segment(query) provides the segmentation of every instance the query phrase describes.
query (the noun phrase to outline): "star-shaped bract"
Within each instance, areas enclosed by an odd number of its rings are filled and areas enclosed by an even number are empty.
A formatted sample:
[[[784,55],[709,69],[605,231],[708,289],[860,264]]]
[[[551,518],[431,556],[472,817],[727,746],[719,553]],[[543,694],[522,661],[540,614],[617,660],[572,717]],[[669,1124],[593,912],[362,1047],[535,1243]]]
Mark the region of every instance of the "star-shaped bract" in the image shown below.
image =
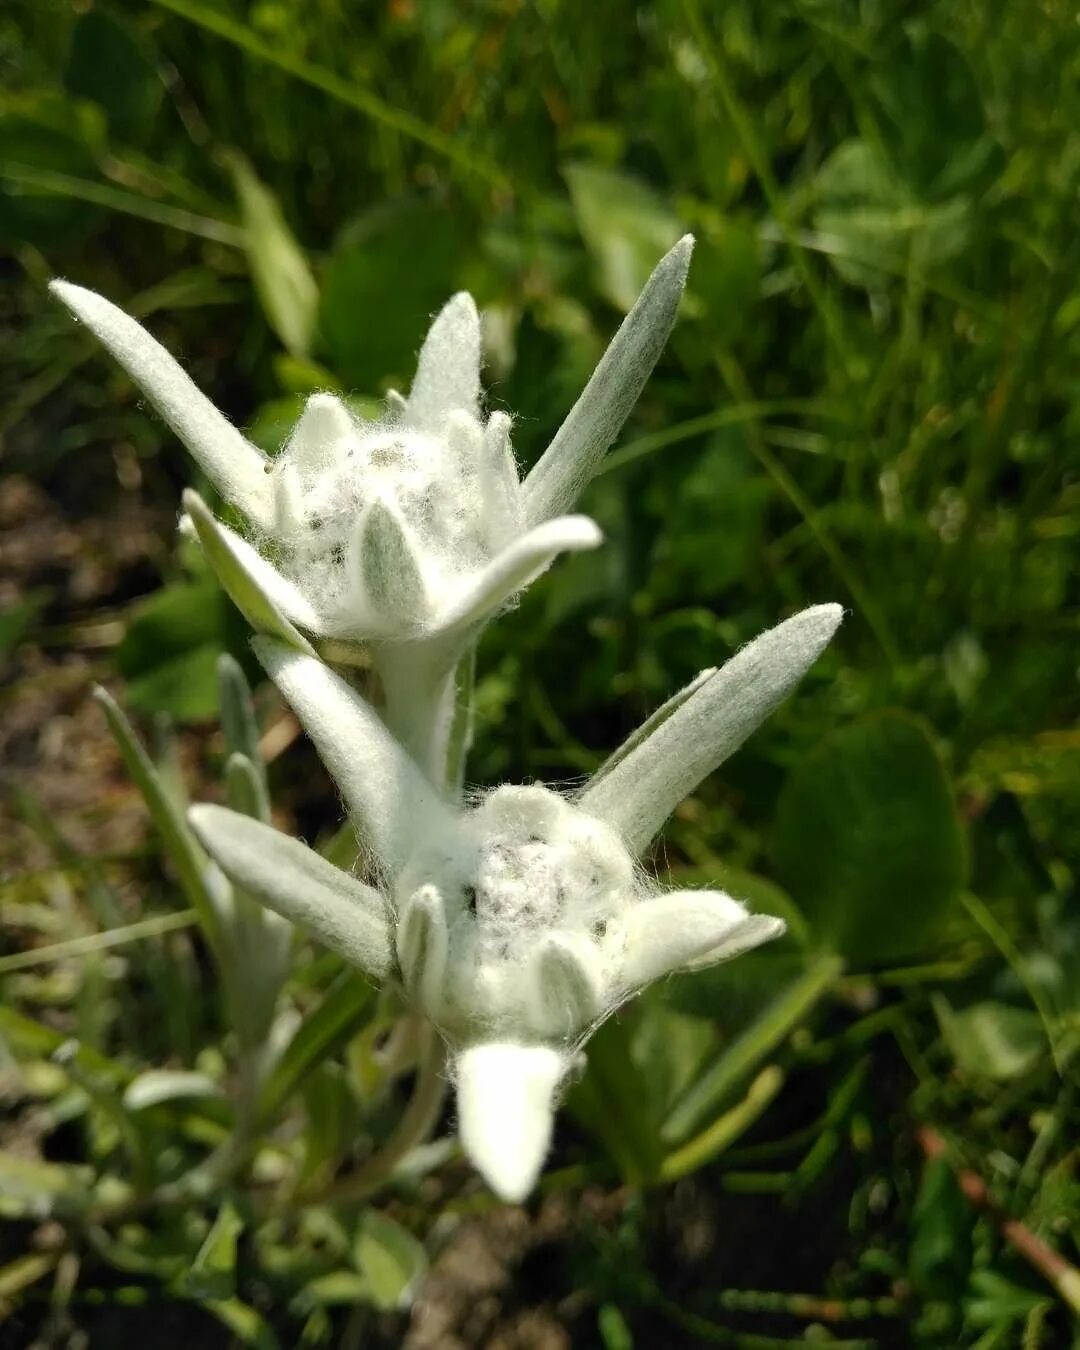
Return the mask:
[[[381,883],[369,887],[289,837],[217,806],[193,807],[191,821],[205,846],[233,881],[376,977],[395,976],[446,1038],[457,1083],[461,1134],[466,1151],[500,1196],[520,1200],[534,1183],[548,1146],[556,1092],[578,1048],[603,1018],[640,987],[673,971],[726,960],[783,932],[781,920],[748,913],[744,905],[720,891],[662,891],[646,880],[637,862],[679,801],[738,747],[786,696],[821,652],[842,619],[839,605],[822,605],[804,611],[751,642],[719,670],[706,672],[667,703],[571,800],[541,786],[502,786],[468,809],[448,800],[390,735],[380,717],[345,681],[317,659],[277,641],[258,639],[255,649],[283,696],[299,716],[343,794]]]

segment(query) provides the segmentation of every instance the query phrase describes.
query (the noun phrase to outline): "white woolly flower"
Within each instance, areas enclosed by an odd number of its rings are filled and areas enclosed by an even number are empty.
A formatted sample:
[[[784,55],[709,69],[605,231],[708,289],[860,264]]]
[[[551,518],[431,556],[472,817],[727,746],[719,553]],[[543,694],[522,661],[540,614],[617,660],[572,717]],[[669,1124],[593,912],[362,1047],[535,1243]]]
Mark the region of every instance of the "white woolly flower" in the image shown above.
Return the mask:
[[[475,306],[468,294],[455,295],[436,318],[419,354],[417,374],[408,400],[395,395],[381,421],[363,422],[334,394],[313,394],[277,458],[267,459],[206,400],[164,349],[129,316],[94,293],[58,280],[51,289],[103,342],[178,432],[208,477],[249,522],[246,540],[201,513],[193,493],[186,500],[200,534],[213,529],[247,579],[291,624],[314,636],[357,641],[414,639],[468,629],[502,606],[561,551],[594,547],[601,540],[597,527],[585,517],[563,516],[528,527],[525,496],[510,447],[510,418],[498,411],[484,422],[480,414],[480,323]]]
[[[392,394],[384,419],[362,422],[334,394],[314,394],[278,456],[270,460],[219,412],[168,353],[138,323],[101,296],[65,281],[53,281],[50,289],[102,342],[178,434],[209,479],[247,521],[246,538],[215,521],[195,493],[184,494],[189,516],[223,582],[256,627],[306,646],[303,636],[373,642],[444,638],[449,667],[471,633],[549,565],[558,552],[596,547],[601,535],[590,519],[564,515],[620,429],[667,339],[685,281],[692,242],[687,236],[662,260],[559,433],[526,480],[520,482],[509,439],[510,418],[501,412],[480,416],[480,322],[472,297],[460,292],[437,315],[419,354],[416,376],[408,400]]]
[[[716,891],[661,891],[645,879],[636,863],[678,802],[734,750],[790,691],[829,640],[842,617],[838,605],[807,609],[746,646],[719,671],[706,671],[653,715],[570,801],[541,786],[502,786],[470,808],[451,803],[400,747],[372,708],[341,678],[316,659],[279,642],[259,640],[255,648],[274,682],[297,713],[340,788],[378,868],[380,888],[367,887],[291,838],[216,806],[193,807],[191,821],[204,845],[234,882],[377,977],[395,976],[448,1041],[457,1085],[463,1148],[500,1196],[520,1200],[534,1183],[547,1151],[558,1089],[588,1033],[623,1000],[653,979],[731,957],[783,932],[781,920],[750,914],[738,900]]]

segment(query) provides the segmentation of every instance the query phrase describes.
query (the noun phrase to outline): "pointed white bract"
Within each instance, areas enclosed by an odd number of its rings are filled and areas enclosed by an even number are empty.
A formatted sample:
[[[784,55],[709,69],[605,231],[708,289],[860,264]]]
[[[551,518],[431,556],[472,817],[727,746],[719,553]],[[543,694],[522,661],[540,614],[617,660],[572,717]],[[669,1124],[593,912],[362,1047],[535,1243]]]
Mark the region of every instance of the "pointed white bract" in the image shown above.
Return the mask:
[[[459,1130],[464,1151],[497,1194],[507,1202],[518,1203],[525,1199],[535,1184],[550,1145],[557,1089],[567,1069],[566,1059],[551,1047],[510,1043],[490,1043],[469,1047],[458,1057],[456,1071]]]
[[[634,744],[628,752],[616,752],[614,766],[583,790],[580,806],[607,822],[637,853],[644,850],[677,805],[747,739],[790,693],[827,645],[843,618],[843,609],[834,603],[810,608],[754,639],[708,679],[698,678],[689,697],[677,702],[673,710],[644,738],[633,737]]]
[[[441,837],[453,830],[455,816],[437,789],[392,736],[376,712],[339,676],[317,659],[275,640],[263,638],[254,640],[253,647],[271,679],[300,718],[326,766],[337,783],[368,847],[386,870],[393,872],[402,866],[411,853],[416,835]]]
[[[392,960],[384,898],[328,862],[299,841],[241,813],[222,807],[204,804],[192,807],[187,815],[194,832],[232,882],[281,917],[304,928],[359,969],[382,979],[390,972]]]
[[[271,519],[271,498],[265,455],[239,432],[200,391],[172,356],[133,319],[97,293],[58,279],[49,286],[55,296],[96,336],[163,416],[219,491],[258,527],[268,526]]]
[[[536,523],[567,510],[592,477],[629,416],[669,337],[685,286],[694,240],[687,234],[659,262],[634,305],[614,337],[588,384],[552,441],[524,482],[525,510],[529,523]]]

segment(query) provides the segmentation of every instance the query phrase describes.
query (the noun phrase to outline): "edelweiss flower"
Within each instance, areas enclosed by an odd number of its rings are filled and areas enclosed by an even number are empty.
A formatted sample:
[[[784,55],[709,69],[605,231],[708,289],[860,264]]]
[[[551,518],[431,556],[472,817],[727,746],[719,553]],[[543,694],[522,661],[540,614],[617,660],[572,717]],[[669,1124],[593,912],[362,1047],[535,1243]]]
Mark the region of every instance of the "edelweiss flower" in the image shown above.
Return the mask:
[[[592,548],[601,541],[598,527],[585,517],[563,515],[622,426],[665,342],[684,286],[692,242],[687,236],[662,260],[572,413],[533,472],[521,483],[510,445],[510,418],[500,411],[483,420],[480,410],[481,329],[475,304],[465,292],[453,297],[433,322],[419,355],[416,377],[407,400],[394,393],[382,420],[364,423],[333,394],[314,394],[277,458],[268,459],[207,400],[166,350],[135,321],[102,297],[65,281],[54,281],[50,289],[101,341],[178,434],[212,483],[248,522],[246,539],[216,522],[195,493],[184,494],[189,516],[229,591],[257,626],[292,639],[292,625],[314,637],[387,644],[440,639],[449,666],[480,623],[503,606],[562,551]]]
[[[394,740],[379,717],[349,685],[320,661],[280,642],[258,639],[255,647],[269,674],[301,719],[345,798],[380,876],[377,890],[338,870],[296,840],[218,806],[195,806],[190,821],[207,849],[235,883],[282,915],[306,927],[362,970],[381,978],[395,975],[448,1043],[457,1084],[462,1145],[500,1196],[517,1201],[531,1189],[548,1148],[556,1093],[582,1044],[597,1024],[634,991],[672,971],[727,959],[783,932],[781,920],[749,914],[740,902],[717,891],[660,892],[635,863],[679,801],[735,749],[790,691],[830,639],[842,616],[838,605],[822,605],[803,612],[750,643],[720,670],[706,671],[654,715],[570,801],[541,786],[500,787],[471,808],[450,803]]]

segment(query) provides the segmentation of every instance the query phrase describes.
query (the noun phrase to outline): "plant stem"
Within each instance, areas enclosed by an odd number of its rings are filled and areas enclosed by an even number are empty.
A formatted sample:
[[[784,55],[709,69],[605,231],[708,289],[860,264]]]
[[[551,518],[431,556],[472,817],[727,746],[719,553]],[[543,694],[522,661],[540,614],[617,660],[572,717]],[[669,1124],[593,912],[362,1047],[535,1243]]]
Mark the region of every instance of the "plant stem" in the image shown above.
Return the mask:
[[[1080,1316],[1080,1271],[1040,1238],[1021,1221],[1008,1217],[995,1202],[985,1181],[973,1170],[957,1166],[943,1137],[931,1127],[923,1126],[917,1132],[917,1139],[928,1159],[945,1158],[953,1168],[962,1193],[971,1204],[990,1215],[1008,1243],[1053,1286],[1075,1314]]]
[[[437,785],[445,787],[451,731],[454,722],[456,658],[439,644],[431,643],[432,650],[427,650],[428,644],[380,644],[373,654],[373,663],[382,687],[381,712],[386,725],[397,740]]]
[[[842,970],[841,958],[829,953],[822,953],[810,964],[804,974],[780,994],[727,1049],[721,1057],[675,1105],[662,1130],[663,1139],[670,1143],[678,1143],[767,1055],[806,1017],[814,1006],[834,985]]]
[[[446,1089],[444,1042],[426,1019],[419,1023],[419,1060],[412,1096],[397,1126],[382,1146],[366,1160],[358,1170],[335,1185],[322,1198],[330,1202],[353,1202],[365,1199],[389,1179],[400,1162],[414,1149],[427,1141],[439,1118]]]
[[[761,1071],[751,1084],[743,1100],[721,1116],[687,1144],[669,1154],[663,1161],[659,1170],[660,1179],[664,1182],[674,1181],[699,1169],[722,1152],[754,1123],[778,1093],[784,1082],[783,1070],[771,1064]]]

